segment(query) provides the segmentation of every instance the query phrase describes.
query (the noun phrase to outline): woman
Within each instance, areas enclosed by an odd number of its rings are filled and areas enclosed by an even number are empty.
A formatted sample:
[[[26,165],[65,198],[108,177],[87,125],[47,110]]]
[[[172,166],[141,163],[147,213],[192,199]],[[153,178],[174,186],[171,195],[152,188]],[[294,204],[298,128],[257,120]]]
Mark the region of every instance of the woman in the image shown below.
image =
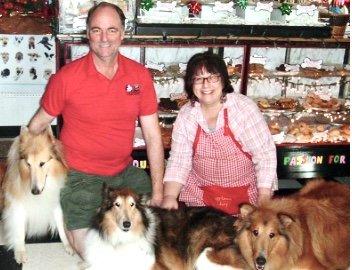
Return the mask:
[[[164,179],[164,195],[162,207],[170,209],[178,209],[178,199],[188,206],[211,206],[233,215],[238,214],[238,204],[245,202],[256,204],[260,201],[268,199],[277,188],[276,161],[276,149],[267,125],[261,113],[255,103],[249,98],[243,95],[235,93],[230,83],[225,63],[219,56],[209,52],[195,54],[188,63],[185,78],[185,89],[191,101],[182,107],[175,122],[172,137],[172,146]]]

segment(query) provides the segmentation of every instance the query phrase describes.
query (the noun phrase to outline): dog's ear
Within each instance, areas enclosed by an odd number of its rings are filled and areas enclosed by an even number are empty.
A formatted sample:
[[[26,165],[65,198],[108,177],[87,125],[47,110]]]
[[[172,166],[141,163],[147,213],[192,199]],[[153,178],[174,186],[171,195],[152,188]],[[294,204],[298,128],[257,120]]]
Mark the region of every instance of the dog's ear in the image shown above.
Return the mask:
[[[109,208],[110,208],[110,191],[111,191],[107,184],[104,181],[102,188],[102,196],[103,200],[102,203],[101,208],[105,210]]]
[[[51,141],[52,145],[52,152],[54,153],[55,157],[58,161],[62,163],[63,166],[67,169],[68,169],[68,166],[65,159],[64,154],[63,147],[60,141],[56,139],[53,137],[49,136],[49,140]]]
[[[278,220],[279,218],[280,224],[281,224],[286,228],[290,226],[294,221],[295,223],[295,219],[291,216],[288,214],[280,212],[280,213],[277,214]]]
[[[20,139],[22,142],[24,138],[29,134],[29,130],[27,126],[21,126],[20,131]]]
[[[21,126],[20,131],[20,135],[25,134],[29,132],[29,130],[27,126]]]
[[[108,186],[105,182],[103,182],[102,189],[102,196],[104,199],[109,197],[109,192],[110,190]]]
[[[55,137],[52,130],[51,125],[48,125],[43,132],[43,133],[47,134],[49,138],[51,141],[55,140]]]
[[[237,218],[234,223],[233,225],[234,229],[234,230],[236,234],[237,235],[243,231],[245,229],[249,228],[251,224],[251,221],[248,219]]]
[[[139,196],[139,200],[138,201],[140,205],[145,206],[149,206],[150,201],[151,197],[151,194],[143,194]]]
[[[21,126],[19,137],[20,143],[23,143],[27,141],[27,137],[28,138],[30,133],[28,127],[26,126]]]
[[[250,204],[246,203],[243,203],[239,205],[240,211],[240,216],[241,218],[245,218],[255,211],[256,209],[256,207]]]

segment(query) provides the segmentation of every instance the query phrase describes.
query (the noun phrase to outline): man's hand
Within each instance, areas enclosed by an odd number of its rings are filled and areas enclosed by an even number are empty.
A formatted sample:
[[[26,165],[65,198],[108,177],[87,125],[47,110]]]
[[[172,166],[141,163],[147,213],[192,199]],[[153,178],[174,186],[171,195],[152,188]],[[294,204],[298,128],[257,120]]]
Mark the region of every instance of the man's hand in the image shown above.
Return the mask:
[[[161,192],[161,194],[155,193],[153,193],[152,197],[149,204],[152,206],[157,207],[161,207],[162,202],[163,200],[163,196]]]

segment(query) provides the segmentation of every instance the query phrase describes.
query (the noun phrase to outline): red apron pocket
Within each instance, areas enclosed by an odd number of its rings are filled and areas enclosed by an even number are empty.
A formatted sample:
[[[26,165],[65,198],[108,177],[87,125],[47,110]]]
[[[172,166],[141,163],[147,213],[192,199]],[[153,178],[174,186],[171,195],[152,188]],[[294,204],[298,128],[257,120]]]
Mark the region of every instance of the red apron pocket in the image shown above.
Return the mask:
[[[204,186],[199,188],[203,190],[203,201],[206,206],[210,206],[217,209],[222,211],[231,215],[238,214],[239,212],[239,204],[244,203],[249,203],[249,198],[248,193],[249,185],[245,186],[235,187],[225,187],[213,185],[214,186]]]

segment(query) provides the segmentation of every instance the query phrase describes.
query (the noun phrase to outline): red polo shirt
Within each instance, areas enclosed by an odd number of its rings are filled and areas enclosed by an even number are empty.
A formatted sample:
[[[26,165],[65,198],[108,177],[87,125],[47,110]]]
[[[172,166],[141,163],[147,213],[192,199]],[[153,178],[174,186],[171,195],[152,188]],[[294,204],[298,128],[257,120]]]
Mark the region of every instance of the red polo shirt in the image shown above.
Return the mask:
[[[131,156],[136,119],[142,115],[149,115],[157,112],[157,100],[151,76],[148,70],[142,65],[119,54],[118,59],[118,70],[113,79],[109,80],[97,71],[90,53],[86,56],[70,63],[61,68],[56,74],[52,76],[41,101],[41,105],[48,114],[55,116],[62,114],[64,122],[60,135],[64,148],[66,159],[70,168],[91,174],[108,175],[113,175],[122,171],[132,160]]]

